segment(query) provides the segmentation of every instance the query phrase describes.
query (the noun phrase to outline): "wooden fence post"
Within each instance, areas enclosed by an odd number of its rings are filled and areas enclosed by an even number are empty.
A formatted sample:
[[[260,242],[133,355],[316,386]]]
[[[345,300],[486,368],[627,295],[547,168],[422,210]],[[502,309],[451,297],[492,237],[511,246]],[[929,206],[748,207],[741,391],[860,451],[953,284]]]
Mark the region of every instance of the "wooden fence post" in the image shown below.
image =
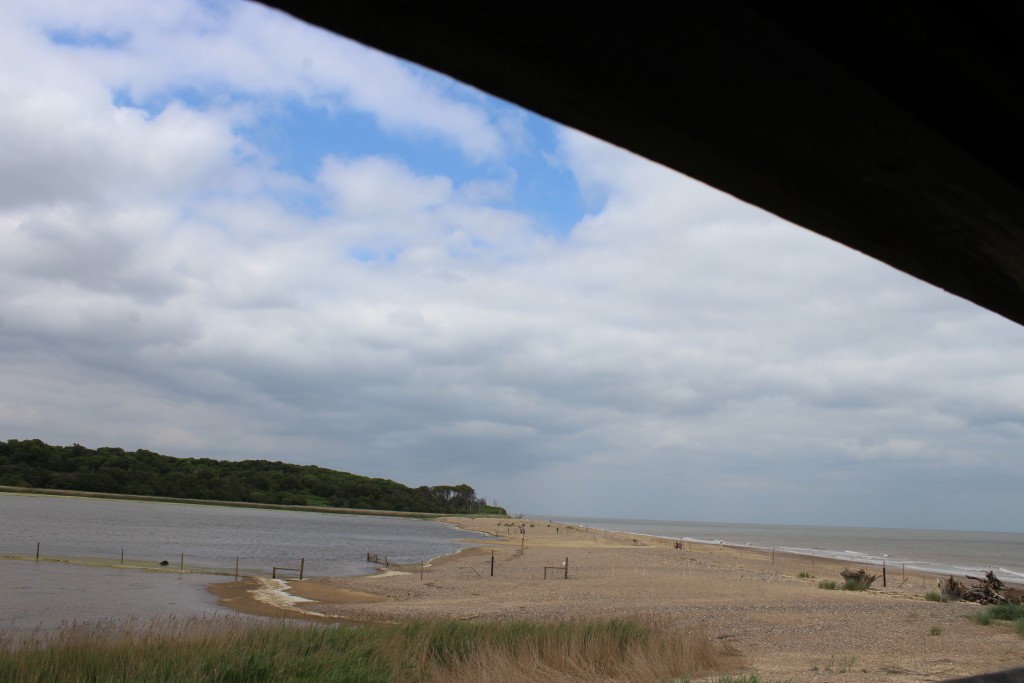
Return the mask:
[[[494,575],[494,562],[495,558],[494,554],[494,550],[492,550],[490,564],[490,576],[493,577]]]
[[[123,567],[124,563],[124,550],[122,547],[121,552],[121,558],[120,563]]]
[[[299,580],[303,580],[304,574],[304,557],[299,559],[300,560]]]
[[[236,556],[235,578],[237,581],[239,574],[239,558],[240,557]]]
[[[40,543],[41,542],[37,541],[37,546],[35,558],[37,562],[39,560],[40,550]]]
[[[184,558],[184,553],[182,552],[181,554],[179,570],[183,572]]]
[[[566,557],[564,565],[564,578],[567,579],[568,577],[568,565],[569,567],[568,557]]]

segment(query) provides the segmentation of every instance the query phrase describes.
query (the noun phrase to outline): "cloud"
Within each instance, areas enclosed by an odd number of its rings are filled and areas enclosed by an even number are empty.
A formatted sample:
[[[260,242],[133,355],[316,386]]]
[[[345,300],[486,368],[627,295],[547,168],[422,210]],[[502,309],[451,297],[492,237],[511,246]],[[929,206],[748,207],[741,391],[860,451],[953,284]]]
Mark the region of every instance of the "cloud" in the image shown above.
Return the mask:
[[[338,212],[349,216],[358,217],[374,215],[397,221],[410,218],[418,212],[436,207],[450,200],[452,193],[452,182],[444,177],[418,178],[400,163],[380,158],[365,158],[348,162],[329,157],[324,161],[317,180],[326,187],[336,203]]]

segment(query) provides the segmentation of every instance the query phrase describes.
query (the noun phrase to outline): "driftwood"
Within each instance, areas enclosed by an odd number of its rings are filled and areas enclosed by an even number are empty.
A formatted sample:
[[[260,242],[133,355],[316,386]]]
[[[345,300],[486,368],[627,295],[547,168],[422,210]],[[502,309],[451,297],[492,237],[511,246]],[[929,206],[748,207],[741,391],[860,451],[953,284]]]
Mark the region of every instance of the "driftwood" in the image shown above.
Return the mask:
[[[390,566],[390,562],[386,556],[375,553],[367,553],[367,562],[382,564],[385,566]]]
[[[846,581],[854,581],[863,584],[868,587],[877,579],[877,575],[868,575],[864,569],[860,569],[855,571],[850,569],[844,569],[840,574]]]
[[[939,582],[939,588],[945,596],[983,604],[1000,604],[1020,601],[1020,596],[1015,592],[1007,591],[1003,582],[996,577],[992,571],[987,571],[984,578],[966,576],[967,579],[978,582],[976,585],[969,585],[951,576]]]

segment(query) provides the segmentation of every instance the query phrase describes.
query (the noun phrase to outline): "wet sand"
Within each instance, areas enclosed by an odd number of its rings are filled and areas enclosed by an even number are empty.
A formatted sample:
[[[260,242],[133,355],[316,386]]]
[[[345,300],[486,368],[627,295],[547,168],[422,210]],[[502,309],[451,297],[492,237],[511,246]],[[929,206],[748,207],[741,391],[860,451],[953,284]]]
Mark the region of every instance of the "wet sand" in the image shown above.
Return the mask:
[[[935,588],[938,576],[890,571],[885,589],[880,576],[868,592],[830,591],[817,587],[822,578],[842,582],[838,571],[852,564],[739,548],[689,544],[678,550],[671,541],[612,532],[587,531],[541,521],[512,522],[485,518],[458,520],[459,527],[493,533],[495,538],[429,564],[420,578],[419,566],[390,567],[386,575],[287,581],[284,592],[307,600],[252,607],[258,593],[240,589],[222,603],[242,611],[257,609],[321,620],[388,621],[437,617],[470,620],[547,620],[612,617],[650,619],[681,628],[701,628],[740,654],[738,671],[757,671],[764,680],[870,682],[940,680],[1019,666],[1024,660],[1024,641],[1008,624],[979,625],[966,618],[981,607],[965,603],[926,602],[924,593]],[[493,551],[495,574],[489,576]],[[568,580],[562,564],[568,558]]]
[[[341,605],[352,605],[379,602],[387,599],[379,595],[335,587],[320,582],[246,577],[242,579],[210,584],[208,590],[222,606],[244,614],[265,617],[294,619],[324,623],[357,623],[362,620],[350,618],[343,614],[326,615],[327,607],[335,608]]]

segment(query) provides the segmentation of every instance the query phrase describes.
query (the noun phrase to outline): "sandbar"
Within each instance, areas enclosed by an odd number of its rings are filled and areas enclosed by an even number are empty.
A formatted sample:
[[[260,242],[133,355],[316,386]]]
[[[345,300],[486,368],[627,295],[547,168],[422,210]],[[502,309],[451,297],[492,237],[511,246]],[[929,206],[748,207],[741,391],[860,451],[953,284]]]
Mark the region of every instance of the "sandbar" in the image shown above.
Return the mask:
[[[391,567],[385,576],[325,577],[287,582],[293,594],[314,601],[285,607],[286,612],[302,611],[302,618],[356,622],[394,622],[417,618],[508,621],[601,618],[633,618],[683,629],[700,629],[736,654],[736,673],[757,672],[763,681],[902,682],[945,679],[1011,668],[1024,662],[1024,640],[1007,624],[978,625],[967,617],[982,608],[971,603],[941,603],[924,600],[925,592],[935,589],[938,576],[890,570],[884,589],[879,578],[872,589],[862,593],[820,589],[822,579],[841,581],[838,571],[856,564],[742,548],[692,543],[677,549],[671,540],[573,527],[541,520],[497,520],[493,518],[454,519],[461,529],[489,532],[492,536],[459,553],[433,560],[420,574],[420,566]],[[264,605],[265,613],[279,608]]]

